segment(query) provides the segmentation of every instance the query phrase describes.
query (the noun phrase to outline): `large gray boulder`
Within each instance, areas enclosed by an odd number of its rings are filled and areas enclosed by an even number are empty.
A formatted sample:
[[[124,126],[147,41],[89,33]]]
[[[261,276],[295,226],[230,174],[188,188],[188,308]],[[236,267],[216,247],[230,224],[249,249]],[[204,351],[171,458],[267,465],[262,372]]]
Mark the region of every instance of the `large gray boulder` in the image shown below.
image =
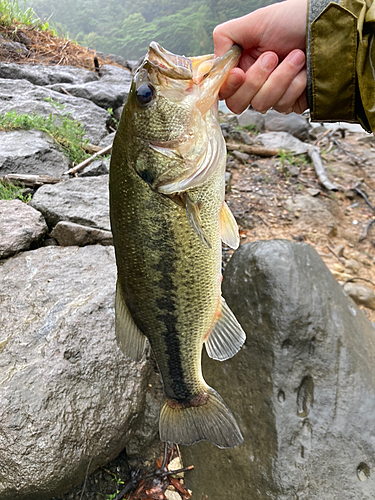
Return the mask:
[[[11,173],[41,175],[47,175],[59,177],[69,168],[69,161],[57,144],[49,135],[44,132],[36,130],[15,130],[7,132],[0,131],[0,176],[4,176]]]
[[[41,213],[29,206],[19,200],[0,200],[0,259],[3,259],[21,251],[28,250],[31,244],[41,239],[46,233],[48,229],[47,225]]]
[[[113,247],[89,246],[84,248],[72,247],[50,247],[22,253],[0,263],[1,300],[0,337],[0,500],[41,500],[61,495],[83,481],[86,474],[116,457],[127,444],[137,426],[138,416],[143,413],[148,369],[145,360],[135,363],[129,360],[117,346],[114,330],[114,310],[116,271]]]
[[[24,79],[36,85],[42,86],[56,84],[54,83],[82,84],[98,80],[99,78],[95,72],[72,66],[62,65],[64,66],[51,66],[40,64],[34,64],[34,65],[0,62],[0,78],[11,79]]]
[[[109,113],[86,99],[70,96],[56,92],[48,88],[35,85],[26,80],[22,80],[0,79],[0,115],[13,110],[19,114],[31,114],[35,113],[46,117],[52,114],[58,116],[62,114],[69,114],[72,119],[79,121],[82,124],[90,143],[97,144],[108,134],[107,127],[111,121],[111,117]],[[59,106],[53,106],[47,99],[51,99],[55,102],[63,105],[63,110],[59,109]]]
[[[67,221],[99,229],[110,230],[109,207],[108,174],[97,177],[73,178],[57,184],[46,184],[38,189],[31,201],[30,205],[41,212],[44,216],[49,227],[53,227],[60,221]]]
[[[81,84],[56,84],[49,87],[58,92],[67,92],[73,96],[87,99],[93,102],[98,106],[105,109],[116,109],[125,103],[130,89],[132,79],[130,71],[115,66],[104,65],[101,69],[102,78],[98,81]]]
[[[207,382],[217,390],[234,413],[244,436],[244,444],[233,449],[220,450],[205,442],[183,449],[184,462],[195,466],[194,471],[186,476],[193,491],[193,499],[200,500],[206,493],[209,499],[246,500],[323,500],[373,500],[375,488],[375,422],[375,328],[353,301],[346,296],[314,249],[308,245],[279,240],[249,243],[236,251],[227,267],[223,282],[223,294],[247,334],[246,345],[235,357],[222,363],[204,358],[203,372]]]
[[[302,154],[307,153],[308,149],[308,144],[301,141],[292,135],[286,132],[269,132],[258,135],[256,138],[256,143],[268,148],[275,149],[282,149],[297,154]]]
[[[308,121],[302,116],[293,112],[294,113],[284,114],[271,109],[264,114],[265,128],[269,131],[281,131],[286,132],[294,136],[303,141],[309,139],[309,130],[312,128]]]

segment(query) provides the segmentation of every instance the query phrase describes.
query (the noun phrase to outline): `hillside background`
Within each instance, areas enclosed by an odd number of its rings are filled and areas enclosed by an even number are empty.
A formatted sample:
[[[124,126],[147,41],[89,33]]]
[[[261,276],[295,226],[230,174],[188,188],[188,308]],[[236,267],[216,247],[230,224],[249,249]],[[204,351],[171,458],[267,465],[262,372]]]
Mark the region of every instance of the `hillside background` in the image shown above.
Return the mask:
[[[274,3],[272,0],[137,0],[58,0],[26,0],[25,5],[32,8],[43,21],[49,20],[49,24],[61,34],[77,41],[81,44],[103,52],[121,55],[127,59],[137,59],[145,53],[151,40],[155,40],[172,52],[188,55],[198,55],[213,52],[212,31],[216,25],[233,18],[242,16],[258,8]]]

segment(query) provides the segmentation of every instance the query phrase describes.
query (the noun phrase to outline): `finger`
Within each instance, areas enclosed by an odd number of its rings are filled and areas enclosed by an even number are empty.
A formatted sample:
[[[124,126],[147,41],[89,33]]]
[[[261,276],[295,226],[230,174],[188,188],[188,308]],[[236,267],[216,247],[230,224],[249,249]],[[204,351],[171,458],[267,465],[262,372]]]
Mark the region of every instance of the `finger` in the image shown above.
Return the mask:
[[[258,111],[265,112],[276,104],[288,90],[293,81],[303,68],[305,63],[305,54],[300,50],[298,49],[291,52],[279,65],[272,73],[267,80],[254,97],[251,102],[252,107]],[[301,94],[299,93],[295,98],[296,98]]]
[[[294,79],[291,83],[286,91],[276,103],[272,107],[277,111],[283,113],[288,112],[289,109],[299,109],[299,105],[303,104],[301,97],[305,94],[307,80],[306,77],[306,69],[302,69],[298,75]],[[306,103],[306,108],[301,111],[302,113],[307,107],[307,101]],[[299,101],[297,105],[298,99]]]
[[[219,99],[226,99],[233,95],[237,90],[243,83],[245,79],[245,75],[244,71],[239,68],[232,69],[224,83],[220,89],[219,95]]]
[[[244,82],[231,97],[226,100],[226,104],[231,111],[237,114],[242,113],[247,108],[254,97],[259,91],[267,80],[275,67],[277,66],[278,58],[276,54],[272,52],[266,52],[252,65],[246,73]]]

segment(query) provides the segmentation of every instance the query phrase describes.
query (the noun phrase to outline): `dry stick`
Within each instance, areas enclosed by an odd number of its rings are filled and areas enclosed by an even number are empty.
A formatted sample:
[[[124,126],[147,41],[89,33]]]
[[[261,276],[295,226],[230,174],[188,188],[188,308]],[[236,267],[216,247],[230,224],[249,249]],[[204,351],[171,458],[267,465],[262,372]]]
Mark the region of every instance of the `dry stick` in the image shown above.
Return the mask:
[[[338,256],[327,244],[326,247],[337,259],[341,264],[344,264],[345,263],[343,259],[342,261],[339,256],[338,258]]]
[[[352,282],[358,280],[369,282],[371,285],[375,286],[375,285],[371,280],[359,277],[353,277],[348,279],[340,286],[344,287],[346,283]]]
[[[259,146],[248,145],[238,144],[227,143],[226,146],[228,151],[240,150],[244,152],[249,154],[253,154],[264,157],[277,156],[280,154],[280,149],[272,149]]]
[[[159,469],[153,472],[146,475],[143,475],[140,473],[135,476],[113,500],[122,500],[125,495],[126,494],[136,487],[138,482],[142,479],[148,479],[154,477],[166,477],[166,476],[178,474],[192,470],[195,467],[192,465],[187,467],[186,467],[173,471],[168,471],[164,469]]]
[[[112,148],[112,145],[110,145],[96,153],[76,166],[70,169],[62,175],[67,175],[74,174],[88,165],[98,157],[106,154],[110,152]]]
[[[370,202],[368,199],[368,198],[364,192],[357,187],[361,184],[360,183],[359,181],[358,183],[356,183],[353,189],[356,193],[363,197],[363,198],[370,208],[375,212],[375,208]]]
[[[338,187],[329,181],[324,169],[320,155],[320,152],[318,148],[314,146],[308,146],[307,152],[312,162],[318,178],[320,182],[327,190],[338,191]]]
[[[89,469],[91,465],[92,459],[92,457],[91,456],[87,467],[84,483],[81,493],[80,500],[82,500],[83,496],[86,486],[86,484],[88,476]]]
[[[25,175],[17,174],[9,174],[1,178],[6,181],[13,183],[21,183],[28,187],[40,186],[44,184],[54,184],[60,182],[62,179],[58,177],[54,177],[46,175],[33,175],[23,174]]]
[[[368,232],[368,231],[373,223],[375,223],[375,219],[372,219],[366,226],[361,237],[359,238],[359,242],[361,242],[366,239]]]

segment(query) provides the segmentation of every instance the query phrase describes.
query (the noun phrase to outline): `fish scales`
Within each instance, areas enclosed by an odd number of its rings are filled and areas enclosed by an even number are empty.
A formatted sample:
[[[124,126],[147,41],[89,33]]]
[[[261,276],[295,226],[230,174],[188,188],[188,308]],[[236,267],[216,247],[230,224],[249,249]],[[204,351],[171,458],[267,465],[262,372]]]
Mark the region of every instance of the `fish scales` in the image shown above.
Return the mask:
[[[188,189],[168,194],[162,193],[157,184],[162,179],[165,185],[172,180],[183,182],[188,168],[184,158],[163,149],[166,144],[172,151],[178,144],[194,140],[189,128],[194,120],[190,104],[176,102],[176,95],[168,88],[167,95],[158,95],[157,106],[144,107],[130,98],[137,90],[137,82],[133,82],[132,89],[117,132],[112,153],[110,176],[110,208],[118,271],[118,297],[116,301],[116,333],[126,354],[132,350],[131,343],[141,342],[143,335],[149,340],[161,373],[166,401],[162,409],[160,431],[162,439],[187,444],[206,438],[223,448],[241,443],[241,435],[233,416],[215,391],[207,386],[202,376],[201,363],[202,346],[212,330],[220,312],[221,296],[221,229],[220,217],[223,207],[226,151],[221,136],[218,147],[220,160],[207,178]],[[205,115],[207,127],[218,127],[215,114],[208,109]],[[211,433],[207,429],[210,423],[218,428]],[[186,85],[179,85],[186,91]],[[198,417],[192,414],[198,410]]]

